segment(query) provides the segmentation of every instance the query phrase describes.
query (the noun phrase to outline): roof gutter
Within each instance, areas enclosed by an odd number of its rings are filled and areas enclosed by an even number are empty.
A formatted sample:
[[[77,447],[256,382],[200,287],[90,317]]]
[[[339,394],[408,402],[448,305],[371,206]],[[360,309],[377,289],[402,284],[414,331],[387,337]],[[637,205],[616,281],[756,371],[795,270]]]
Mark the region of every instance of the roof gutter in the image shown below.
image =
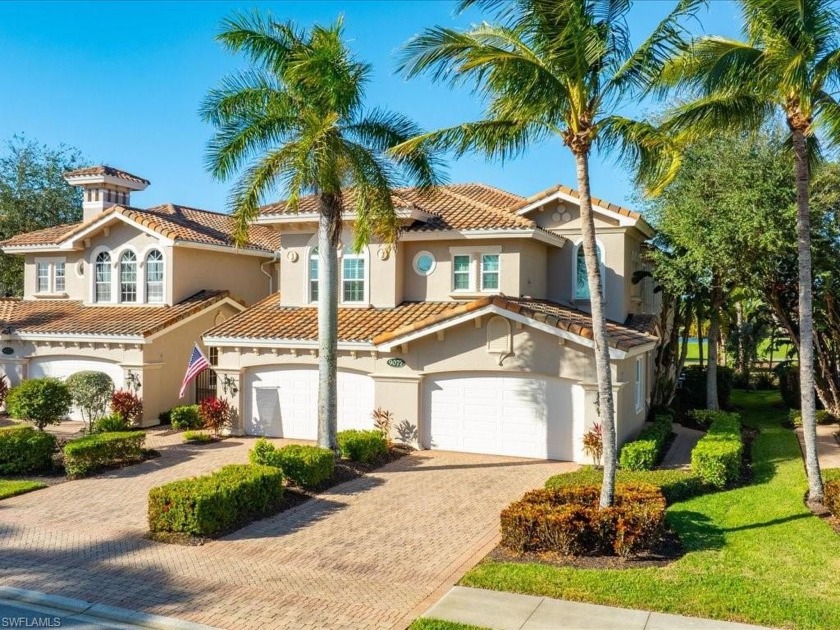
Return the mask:
[[[271,259],[260,264],[260,270],[263,274],[267,276],[269,280],[269,294],[273,294],[273,275],[265,270],[265,266],[269,264],[275,264],[279,261],[280,255],[280,250],[275,250],[272,255]]]

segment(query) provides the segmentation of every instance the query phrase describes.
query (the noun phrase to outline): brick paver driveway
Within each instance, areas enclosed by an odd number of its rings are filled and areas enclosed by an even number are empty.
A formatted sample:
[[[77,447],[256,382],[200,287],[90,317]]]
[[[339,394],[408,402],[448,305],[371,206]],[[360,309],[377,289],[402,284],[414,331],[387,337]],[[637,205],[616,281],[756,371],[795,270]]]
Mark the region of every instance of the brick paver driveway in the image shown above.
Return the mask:
[[[569,464],[439,452],[418,452],[277,516],[256,523],[226,538],[198,547],[166,545],[144,539],[147,489],[169,480],[207,472],[230,462],[245,462],[252,440],[235,438],[213,446],[186,446],[157,432],[149,442],[163,453],[161,458],[95,478],[64,483],[0,502],[0,583],[187,619],[222,628],[390,628],[403,626],[435,594],[459,577],[468,561],[494,540],[499,509],[528,489],[540,485],[550,475],[573,467]]]

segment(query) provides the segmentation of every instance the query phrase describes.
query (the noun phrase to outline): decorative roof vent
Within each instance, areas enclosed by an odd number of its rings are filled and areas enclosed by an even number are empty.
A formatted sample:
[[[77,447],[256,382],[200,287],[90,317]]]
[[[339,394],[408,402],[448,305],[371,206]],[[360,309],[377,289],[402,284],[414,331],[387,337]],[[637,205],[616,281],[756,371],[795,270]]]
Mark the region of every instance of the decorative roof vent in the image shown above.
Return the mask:
[[[86,222],[95,217],[114,205],[130,206],[130,192],[144,190],[150,183],[149,181],[124,171],[108,166],[103,165],[78,169],[64,173],[64,178],[70,185],[82,188],[84,193],[83,206],[83,217]]]

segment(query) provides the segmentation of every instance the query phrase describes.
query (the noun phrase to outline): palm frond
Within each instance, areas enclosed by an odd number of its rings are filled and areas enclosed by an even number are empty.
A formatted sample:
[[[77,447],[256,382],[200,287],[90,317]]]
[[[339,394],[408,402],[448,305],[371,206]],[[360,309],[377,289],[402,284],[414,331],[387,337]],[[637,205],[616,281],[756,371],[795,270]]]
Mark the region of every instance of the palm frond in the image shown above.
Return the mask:
[[[291,22],[282,23],[275,21],[270,14],[263,15],[256,11],[248,13],[238,13],[223,21],[222,30],[216,38],[226,48],[232,52],[242,52],[256,65],[267,68],[276,73],[280,74],[295,49],[300,47],[306,35]]]
[[[665,132],[682,136],[689,142],[699,140],[708,135],[727,130],[758,130],[771,119],[775,110],[775,103],[750,93],[715,93],[681,105],[673,109],[667,114],[663,127]]]

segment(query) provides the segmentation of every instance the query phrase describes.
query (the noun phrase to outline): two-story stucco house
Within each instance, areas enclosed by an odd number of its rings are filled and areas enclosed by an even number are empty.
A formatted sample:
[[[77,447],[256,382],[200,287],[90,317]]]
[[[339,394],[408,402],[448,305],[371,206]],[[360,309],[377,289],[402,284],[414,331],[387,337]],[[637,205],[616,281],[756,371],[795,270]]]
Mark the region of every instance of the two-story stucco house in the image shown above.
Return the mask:
[[[25,257],[25,286],[23,299],[0,298],[0,369],[14,386],[23,379],[45,376],[65,377],[84,369],[107,372],[117,388],[138,389],[144,401],[144,424],[155,424],[160,412],[195,399],[195,390],[182,400],[177,395],[192,345],[200,340],[202,333],[277,290],[276,255],[281,234],[265,226],[253,226],[246,245],[236,249],[232,244],[232,221],[227,215],[169,204],[145,209],[132,207],[130,195],[146,188],[150,182],[118,169],[102,166],[71,171],[64,176],[69,183],[83,189],[83,221],[23,234],[0,243],[3,252]]]
[[[407,188],[394,196],[403,228],[395,249],[374,242],[359,252],[351,251],[353,216],[347,216],[340,254],[338,342],[339,429],[372,427],[371,411],[378,407],[393,412],[397,434],[427,448],[529,457],[585,461],[581,436],[597,418],[597,393],[577,197],[574,190],[558,186],[527,199],[484,185],[451,185],[426,198]],[[218,358],[217,373],[240,417],[234,432],[304,439],[316,438],[318,265],[315,198],[304,198],[295,214],[283,202],[264,207],[257,224],[280,235],[278,292],[206,331],[204,342]],[[639,214],[596,199],[597,234],[604,275],[619,438],[622,442],[638,430],[647,412],[652,353],[655,344],[652,294],[631,280],[634,271],[642,269],[643,244],[653,231]]]

